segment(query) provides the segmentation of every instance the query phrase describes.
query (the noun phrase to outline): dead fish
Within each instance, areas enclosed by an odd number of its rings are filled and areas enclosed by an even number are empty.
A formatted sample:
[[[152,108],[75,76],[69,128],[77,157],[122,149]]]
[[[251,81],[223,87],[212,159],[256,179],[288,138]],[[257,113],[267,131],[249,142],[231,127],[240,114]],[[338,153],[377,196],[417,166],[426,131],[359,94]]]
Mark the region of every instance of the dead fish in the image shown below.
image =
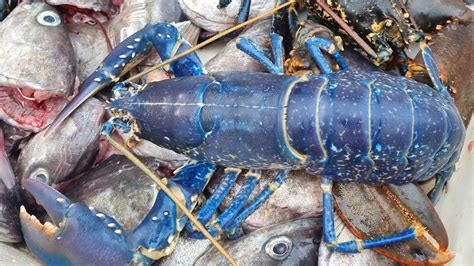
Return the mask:
[[[123,227],[126,232],[129,232],[137,227],[149,211],[154,203],[158,192],[156,184],[137,167],[123,156],[117,155],[113,155],[75,182],[70,183],[64,194],[70,199],[75,202],[82,202],[87,205],[93,207],[99,211],[113,216]],[[145,158],[144,161],[148,167],[162,176],[166,176],[161,170],[167,171],[162,168],[160,162],[152,158]]]
[[[181,8],[188,18],[188,19],[201,28],[211,32],[220,32],[234,25],[236,17],[238,13],[241,4],[241,0],[234,0],[224,8],[218,8],[220,0],[209,0],[205,1],[195,0],[178,0]],[[252,0],[250,8],[250,14],[249,18],[252,18],[276,6],[277,0]]]
[[[266,72],[266,68],[260,63],[236,47],[237,38],[241,37],[245,37],[253,41],[257,46],[260,49],[267,53],[270,53],[270,49],[265,44],[265,42],[271,32],[271,20],[266,19],[255,23],[238,37],[227,43],[228,44],[204,65],[209,72],[226,71],[238,71],[261,72]]]
[[[109,19],[113,17],[118,11],[119,5],[125,0],[45,0],[49,5],[61,7],[62,10],[65,16],[66,21],[70,22],[79,23],[89,23],[94,24],[97,22],[101,23],[105,23]]]
[[[297,218],[317,216],[321,215],[322,211],[322,194],[320,178],[314,175],[310,175],[303,171],[292,171],[287,179],[262,206],[245,220],[242,225],[245,231],[249,231]],[[245,180],[245,173],[241,173],[236,182],[220,207],[222,210],[227,207],[243,185]],[[264,171],[258,185],[256,187],[249,198],[249,202],[272,180],[277,173],[276,171]],[[221,172],[217,172],[212,178],[207,189],[212,192],[221,177]]]
[[[14,243],[22,241],[21,229],[19,222],[19,204],[20,206],[19,186],[18,181],[14,174],[4,148],[4,141],[3,132],[0,127],[0,242],[7,242]]]
[[[43,131],[32,137],[22,150],[18,159],[17,170],[18,177],[22,179],[29,178],[36,178],[50,185],[54,185],[80,174],[91,166],[94,161],[98,151],[99,145],[99,133],[101,129],[102,118],[105,112],[101,102],[94,98],[92,98],[87,101],[69,118],[59,127],[49,134]]]
[[[0,265],[11,265],[34,266],[39,266],[43,264],[38,260],[32,255],[29,252],[26,248],[22,246],[5,243],[0,243]]]
[[[67,25],[68,34],[74,50],[77,61],[77,76],[81,82],[84,80],[97,69],[97,67],[108,54],[109,50],[107,43],[106,37],[100,27],[87,24],[71,23]]]
[[[0,56],[3,60],[0,66],[0,118],[11,125],[36,132],[48,125],[66,103],[66,98],[72,94],[76,74],[74,52],[65,27],[60,15],[57,10],[44,3],[38,2],[32,3],[24,2],[17,7],[12,12],[0,25]]]
[[[447,25],[433,35],[430,44],[430,48],[434,55],[440,73],[443,79],[454,94],[453,96],[457,107],[466,127],[474,110],[474,79],[472,76],[474,69],[474,62],[472,59],[472,48],[474,37],[474,23],[466,25],[456,23],[452,23]],[[415,59],[419,66],[423,66],[423,60],[420,52]]]
[[[347,253],[335,252],[329,249],[329,247],[325,244],[321,244],[319,248],[319,254],[318,261],[317,265],[322,266],[327,266],[336,265],[341,266],[364,265],[377,265],[394,266],[399,264],[379,254],[371,249],[365,250],[359,253]],[[335,216],[335,220],[334,222],[337,239],[341,242],[349,241],[354,239],[355,237],[350,231],[344,224],[338,216]]]
[[[286,222],[256,230],[233,241],[228,241],[223,246],[237,262],[240,265],[316,265],[318,258],[318,252],[322,231],[322,218],[310,217]],[[196,261],[194,265],[226,265],[225,258],[219,255],[215,249],[210,249]]]

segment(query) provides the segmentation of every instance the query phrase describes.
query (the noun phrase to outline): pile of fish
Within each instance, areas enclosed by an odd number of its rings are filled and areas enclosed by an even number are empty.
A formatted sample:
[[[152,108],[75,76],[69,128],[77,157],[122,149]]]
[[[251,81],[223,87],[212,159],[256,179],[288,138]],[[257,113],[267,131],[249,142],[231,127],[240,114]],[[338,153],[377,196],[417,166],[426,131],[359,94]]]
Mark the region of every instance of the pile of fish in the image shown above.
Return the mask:
[[[130,84],[126,79],[194,47],[233,26],[239,21],[252,19],[289,1],[273,0],[126,0],[36,0],[0,1],[0,169],[0,265],[85,264],[222,265],[228,262],[151,178],[109,143],[109,138],[126,145],[152,172],[161,177],[173,192],[196,216],[239,265],[335,265],[446,264],[455,254],[448,250],[448,235],[433,206],[443,193],[443,189],[454,169],[474,107],[474,63],[471,56],[474,37],[473,12],[463,0],[302,1],[263,17],[235,33],[219,39],[222,48],[203,65],[195,52],[141,76]],[[289,109],[271,130],[282,130],[286,137],[274,149],[264,138],[253,143],[254,135],[270,136],[272,93],[282,83],[292,90],[314,77],[329,80],[348,67],[358,73],[373,73],[374,80],[386,74],[388,82],[370,92],[369,98],[382,103],[386,98],[379,90],[387,90],[393,80],[407,80],[405,92],[413,95],[412,108],[419,108],[432,135],[413,134],[410,141],[415,153],[410,159],[408,148],[388,165],[386,171],[397,175],[404,159],[410,162],[427,161],[411,172],[421,178],[404,182],[369,180],[378,167],[371,168],[365,180],[334,179],[334,184],[328,184],[321,166],[291,167],[279,161],[284,155],[272,152],[290,143],[294,148],[284,150],[296,159],[301,157],[300,147],[308,155],[324,145],[328,147],[326,163],[341,166],[334,171],[346,171],[337,154],[342,150],[357,168],[366,160],[349,157],[361,147],[348,137],[321,136],[324,129],[341,136],[355,127],[349,118],[335,126],[336,120],[320,121],[319,115],[333,107],[317,109],[311,123],[300,122],[293,131],[286,129],[287,117],[302,117],[314,111],[303,99],[277,103]],[[397,234],[415,226],[417,235],[402,242],[371,247],[364,241]],[[444,123],[442,133],[430,125],[433,114],[419,107],[426,103],[441,110],[435,115],[452,119]],[[341,103],[341,109],[355,110],[364,104],[344,95],[333,98],[331,106]],[[379,135],[393,133],[382,130],[388,124],[397,123],[398,110],[383,122],[368,141],[370,146]],[[328,230],[328,196],[335,201],[334,242]],[[440,86],[449,90],[459,113],[440,101],[438,95]],[[340,253],[334,246],[354,239],[359,252]],[[426,64],[424,41],[430,47],[438,68]],[[373,144],[367,154],[372,164],[385,154],[374,155],[383,147]],[[213,107],[237,109],[244,105],[252,111],[210,111]],[[412,90],[412,84],[434,88],[430,92]],[[302,134],[316,123],[319,131],[312,136]],[[247,114],[262,120],[254,125],[245,121]],[[204,104],[205,97],[217,97],[221,102]],[[436,145],[436,156],[426,156],[430,145]],[[364,76],[343,77],[342,85]],[[257,89],[238,94],[241,89],[254,84]],[[308,40],[317,40],[319,48],[311,50]],[[393,151],[401,143],[386,141]],[[404,130],[404,126],[395,126],[393,136]],[[218,124],[214,118],[235,120]],[[445,144],[433,143],[440,134]],[[341,175],[359,175],[358,169]],[[248,106],[243,103],[244,96],[250,98]],[[298,105],[291,114],[289,104]],[[394,92],[387,99],[400,97]],[[191,104],[192,96],[201,101]],[[333,83],[328,90],[339,89]]]

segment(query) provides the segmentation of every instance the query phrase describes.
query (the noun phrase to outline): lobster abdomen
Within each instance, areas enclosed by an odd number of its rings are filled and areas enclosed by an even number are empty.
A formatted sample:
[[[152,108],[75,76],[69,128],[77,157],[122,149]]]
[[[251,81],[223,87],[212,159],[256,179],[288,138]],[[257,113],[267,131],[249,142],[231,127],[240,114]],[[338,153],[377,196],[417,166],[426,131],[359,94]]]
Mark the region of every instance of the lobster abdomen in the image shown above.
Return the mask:
[[[119,99],[111,103],[111,107],[128,111],[135,117],[141,129],[140,136],[166,148],[172,149],[195,159],[232,167],[263,169],[303,169],[341,181],[405,183],[425,178],[427,174],[451,167],[450,162],[460,148],[464,132],[464,128],[452,101],[441,97],[436,91],[425,85],[379,72],[361,73],[351,69],[327,75],[311,76],[301,78],[260,73],[218,73],[213,75],[189,77],[152,83],[144,91],[129,99]]]

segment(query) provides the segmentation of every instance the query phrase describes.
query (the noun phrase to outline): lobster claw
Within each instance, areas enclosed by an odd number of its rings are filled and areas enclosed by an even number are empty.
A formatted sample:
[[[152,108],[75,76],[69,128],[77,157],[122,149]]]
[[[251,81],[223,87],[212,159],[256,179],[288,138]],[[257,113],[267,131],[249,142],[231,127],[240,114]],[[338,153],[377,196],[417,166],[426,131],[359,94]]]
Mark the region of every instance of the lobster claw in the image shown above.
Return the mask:
[[[78,95],[62,110],[48,128],[49,133],[63,121],[86,100],[104,88],[120,80],[118,79],[141,62],[150,54],[153,46],[162,60],[166,60],[191,48],[191,45],[185,40],[176,27],[169,23],[159,23],[152,25],[148,25],[141,30],[130,36],[114,48],[98,67],[80,86]],[[167,69],[177,76],[200,75],[206,73],[203,66],[195,51],[173,62]]]
[[[44,183],[34,179],[24,179],[21,184],[44,208],[54,223],[47,222],[43,224],[33,215],[28,214],[26,210],[22,205],[20,212],[20,218],[22,229],[27,246],[44,262],[49,265],[58,264],[86,265],[93,261],[99,264],[125,265],[133,259],[133,254],[127,247],[126,238],[120,225],[112,218],[80,203],[71,203],[69,199]]]
[[[369,186],[355,183],[336,183],[333,191],[338,214],[354,235],[362,239],[390,235],[401,231],[412,224],[417,224],[421,226],[424,233],[419,235],[414,239],[381,248],[375,248],[375,251],[400,263],[412,265],[413,264],[437,265],[449,262],[454,256],[453,252],[447,251],[448,243],[447,233],[440,219],[430,201],[420,189],[413,184],[408,184],[400,186],[392,185]]]

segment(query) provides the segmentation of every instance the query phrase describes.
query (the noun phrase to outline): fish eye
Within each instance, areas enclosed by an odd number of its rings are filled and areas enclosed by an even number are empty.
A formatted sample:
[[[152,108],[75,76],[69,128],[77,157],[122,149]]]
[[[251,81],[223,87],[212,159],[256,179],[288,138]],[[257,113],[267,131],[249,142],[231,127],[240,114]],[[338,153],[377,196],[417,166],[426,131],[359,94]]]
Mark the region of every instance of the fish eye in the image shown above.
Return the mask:
[[[52,11],[48,10],[42,12],[37,15],[37,22],[42,25],[47,26],[56,26],[60,24],[61,23],[61,19],[58,14]]]
[[[284,236],[278,236],[270,239],[265,245],[265,252],[272,258],[278,260],[283,260],[287,258],[291,252],[293,243],[292,242],[288,237]]]
[[[33,172],[30,176],[30,178],[32,178],[42,182],[48,184],[49,180],[49,176],[45,169],[41,168]]]

